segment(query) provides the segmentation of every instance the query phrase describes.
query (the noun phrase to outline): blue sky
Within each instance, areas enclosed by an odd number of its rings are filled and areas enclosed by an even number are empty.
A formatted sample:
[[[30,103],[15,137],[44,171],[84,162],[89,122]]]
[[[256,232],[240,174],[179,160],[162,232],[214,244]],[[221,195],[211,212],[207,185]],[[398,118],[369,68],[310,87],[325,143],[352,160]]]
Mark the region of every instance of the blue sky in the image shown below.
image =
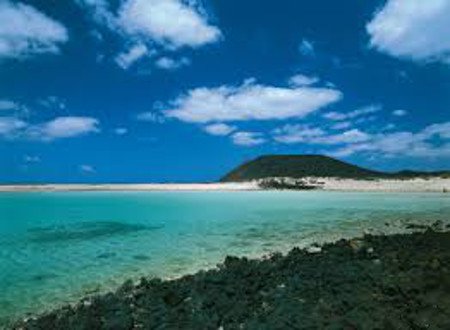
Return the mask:
[[[450,0],[313,1],[287,0],[71,0],[52,2],[46,0],[0,1],[0,182],[123,182],[214,181],[237,164],[262,154],[323,153],[372,168],[391,170],[407,168],[431,170],[450,167],[450,38]]]

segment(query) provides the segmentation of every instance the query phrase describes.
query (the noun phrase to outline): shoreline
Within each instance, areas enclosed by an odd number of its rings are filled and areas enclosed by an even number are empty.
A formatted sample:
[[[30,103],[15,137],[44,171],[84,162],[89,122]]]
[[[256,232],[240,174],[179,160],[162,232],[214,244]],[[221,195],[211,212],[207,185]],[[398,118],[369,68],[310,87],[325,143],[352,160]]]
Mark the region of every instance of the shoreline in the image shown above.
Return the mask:
[[[420,218],[416,221],[406,220],[408,221],[387,220],[383,221],[377,226],[371,225],[360,228],[353,234],[340,232],[336,235],[321,235],[317,237],[302,239],[296,243],[288,244],[281,244],[274,246],[269,250],[261,250],[243,253],[230,252],[222,255],[220,258],[199,267],[193,267],[180,273],[161,275],[158,278],[165,283],[182,280],[185,277],[195,276],[197,273],[201,273],[218,270],[220,264],[229,254],[241,258],[262,261],[274,254],[287,255],[293,249],[300,249],[312,254],[318,253],[322,252],[322,246],[335,244],[341,240],[349,241],[366,235],[375,236],[410,235],[427,229],[436,227],[436,219],[440,219],[438,227],[450,229],[450,221],[441,222],[444,220],[449,220],[441,217],[435,218]],[[145,273],[140,276],[126,276],[112,286],[107,286],[93,290],[85,290],[74,295],[71,299],[47,306],[36,310],[17,314],[13,317],[0,318],[0,329],[4,329],[2,326],[14,324],[10,323],[22,319],[33,319],[40,317],[67,307],[74,308],[82,301],[90,300],[94,297],[114,294],[124,281],[131,281],[137,284],[142,275],[149,279]]]
[[[295,247],[284,254],[278,252],[258,257],[226,257],[224,262],[213,268],[176,278],[157,279],[143,278],[134,284],[130,279],[114,292],[86,296],[77,303],[24,319],[15,324],[14,328],[29,329],[71,329],[75,323],[80,329],[105,328],[111,322],[119,329],[134,326],[150,326],[166,320],[170,324],[184,325],[186,329],[215,327],[234,328],[241,324],[251,325],[259,320],[248,316],[257,312],[263,316],[271,310],[262,307],[267,303],[281,315],[278,319],[266,318],[263,322],[287,322],[294,307],[289,305],[298,303],[292,296],[306,297],[318,288],[327,299],[336,298],[337,309],[345,307],[352,311],[349,320],[359,327],[363,326],[361,320],[382,324],[383,319],[377,319],[370,314],[352,319],[354,309],[358,309],[361,303],[370,303],[367,291],[375,282],[390,279],[376,294],[383,295],[393,287],[402,287],[382,299],[382,304],[374,307],[376,311],[385,308],[386,299],[406,299],[405,306],[392,305],[377,316],[381,317],[385,312],[409,306],[407,301],[414,301],[437,293],[425,291],[416,296],[417,286],[438,286],[437,279],[450,276],[448,268],[450,264],[450,224],[437,221],[434,225],[412,224],[404,228],[403,233],[367,235],[362,237],[342,239],[331,243],[314,244],[302,249]],[[241,310],[248,313],[241,316],[232,306],[241,304],[240,299],[235,300],[244,289],[244,305]],[[444,296],[441,300],[444,312],[450,313],[450,295],[442,292]],[[399,325],[406,320],[401,310],[391,322]],[[352,310],[346,302],[342,307],[342,301],[352,296],[357,297]],[[308,308],[316,308],[324,297],[315,297]],[[317,283],[317,278],[330,280],[326,290],[322,290],[323,283]],[[308,285],[297,283],[296,276],[299,271]],[[321,318],[308,320],[316,327]],[[404,282],[404,276],[413,276],[414,280]],[[441,315],[430,321],[438,322],[443,319]],[[285,265],[290,265],[291,269],[285,274]],[[300,286],[297,292],[291,292],[296,286]],[[422,320],[415,320],[413,324],[417,325]],[[402,290],[413,292],[406,295]],[[221,315],[216,320],[213,315]],[[268,295],[260,294],[266,290]],[[205,300],[211,303],[203,305]],[[363,315],[367,308],[362,308]],[[233,292],[230,296],[225,292]],[[205,319],[196,317],[203,315]]]
[[[165,183],[161,184],[157,183],[129,184],[44,184],[4,185],[0,185],[0,192],[66,192],[113,191],[176,191],[174,192],[191,191],[262,191],[267,189],[261,188],[258,181],[250,181],[248,182],[212,183]],[[317,188],[313,190],[333,191],[356,192],[440,192],[450,192],[450,178],[429,178],[425,179],[421,178],[403,180],[395,179],[382,179],[366,180],[331,178],[305,178],[312,183]]]
[[[244,183],[169,183],[153,183],[131,184],[62,184],[12,185],[0,185],[0,192],[47,192],[82,191],[237,191],[260,190],[257,184],[252,182]]]

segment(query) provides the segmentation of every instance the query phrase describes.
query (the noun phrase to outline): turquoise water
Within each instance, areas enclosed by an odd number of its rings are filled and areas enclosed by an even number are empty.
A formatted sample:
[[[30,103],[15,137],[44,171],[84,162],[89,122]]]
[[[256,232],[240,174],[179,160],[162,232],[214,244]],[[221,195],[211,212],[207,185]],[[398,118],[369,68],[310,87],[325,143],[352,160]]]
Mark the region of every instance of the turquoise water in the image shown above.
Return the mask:
[[[115,288],[126,279],[147,276],[174,277],[218,264],[226,254],[255,256],[272,251],[285,251],[295,245],[305,246],[313,242],[359,235],[368,227],[375,232],[388,229],[393,230],[407,222],[450,220],[450,198],[444,194],[336,193],[328,192],[71,192],[61,193],[0,193],[0,321],[20,316],[25,313],[41,311],[66,302],[73,302],[83,295]],[[393,224],[387,228],[386,222]]]

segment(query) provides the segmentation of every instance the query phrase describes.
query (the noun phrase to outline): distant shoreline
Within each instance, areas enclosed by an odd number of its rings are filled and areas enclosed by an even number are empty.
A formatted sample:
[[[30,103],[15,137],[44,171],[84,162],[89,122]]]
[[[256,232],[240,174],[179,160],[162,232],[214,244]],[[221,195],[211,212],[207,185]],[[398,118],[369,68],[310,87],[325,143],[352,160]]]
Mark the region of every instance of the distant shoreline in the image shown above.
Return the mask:
[[[254,191],[263,190],[255,180],[249,182],[209,183],[170,183],[164,184],[158,183],[136,184],[30,184],[0,185],[0,192],[40,192],[89,191]],[[318,182],[316,189],[327,191],[373,192],[450,192],[450,179],[446,178],[420,178],[400,180],[401,179],[381,179],[367,180],[332,178],[314,178],[314,182]]]
[[[232,191],[255,190],[259,190],[257,183],[244,182],[246,183],[154,183],[132,184],[35,184],[13,185],[0,185],[0,192],[24,192],[53,191]]]

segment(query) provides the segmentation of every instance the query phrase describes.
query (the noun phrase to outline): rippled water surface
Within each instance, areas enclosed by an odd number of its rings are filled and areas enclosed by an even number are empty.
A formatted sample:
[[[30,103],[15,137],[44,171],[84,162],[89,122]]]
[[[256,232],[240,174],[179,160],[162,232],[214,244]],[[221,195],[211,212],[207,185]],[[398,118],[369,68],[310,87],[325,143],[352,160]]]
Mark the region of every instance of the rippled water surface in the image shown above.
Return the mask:
[[[37,312],[62,303],[75,301],[83,295],[115,288],[125,279],[146,276],[172,277],[215,265],[227,254],[255,256],[277,250],[285,251],[295,245],[305,246],[313,242],[360,235],[369,227],[375,232],[383,230],[393,231],[409,222],[428,222],[438,220],[450,220],[450,199],[448,194],[339,193],[325,192],[81,192],[49,193],[0,193],[0,323],[28,312]]]

